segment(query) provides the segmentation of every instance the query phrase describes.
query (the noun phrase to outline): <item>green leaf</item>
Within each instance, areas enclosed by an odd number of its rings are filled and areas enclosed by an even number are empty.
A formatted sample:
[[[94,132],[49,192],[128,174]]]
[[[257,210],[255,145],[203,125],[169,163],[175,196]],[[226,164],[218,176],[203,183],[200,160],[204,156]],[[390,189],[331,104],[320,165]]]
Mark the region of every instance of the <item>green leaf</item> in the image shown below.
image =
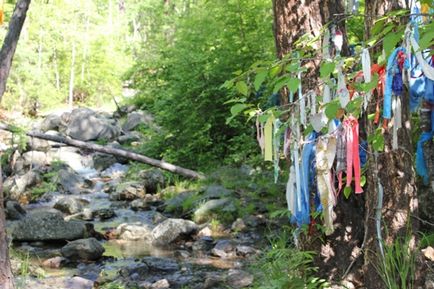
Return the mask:
[[[387,55],[390,55],[391,53],[394,49],[397,44],[401,39],[403,34],[395,32],[391,32],[386,35],[383,40],[383,48]]]
[[[434,29],[433,31],[434,27],[429,27],[432,29],[425,31],[427,32],[423,33],[421,37],[419,42],[420,48],[420,50],[423,50],[428,48],[434,39]]]
[[[332,119],[336,118],[337,113],[340,108],[341,108],[339,103],[337,101],[333,101],[328,103],[327,103],[325,107],[325,115],[326,115],[328,119]]]
[[[242,111],[248,107],[248,105],[242,103],[238,103],[234,105],[233,105],[230,110],[232,115],[235,116],[237,115]]]
[[[384,26],[385,21],[386,19],[384,18],[380,18],[382,19],[377,20],[374,24],[371,31],[372,33],[372,35],[376,35],[380,33]]]
[[[351,113],[354,114],[359,111],[360,111],[362,103],[363,103],[363,97],[359,96],[359,97],[354,98],[348,103],[346,107],[346,111]]]
[[[236,84],[236,88],[238,92],[246,96],[248,95],[248,88],[247,84],[243,81],[238,81]]]
[[[268,72],[267,70],[263,70],[263,71],[258,72],[255,78],[254,85],[255,90],[258,91],[262,84],[265,80],[267,76]]]
[[[306,128],[303,133],[305,135],[303,136],[308,136],[312,131],[313,133],[313,129],[314,130],[312,125],[310,123]]]
[[[350,187],[345,187],[343,193],[346,199],[348,199],[352,192],[352,188]]]
[[[320,74],[321,78],[328,78],[330,74],[334,71],[335,67],[335,63],[333,62],[323,62],[320,68]]]
[[[300,83],[300,79],[296,78],[290,78],[287,84],[288,87],[291,92],[294,93],[296,92],[298,88]]]
[[[362,175],[361,177],[360,184],[362,187],[365,186],[366,182],[366,176]]]
[[[384,149],[384,143],[385,141],[382,132],[381,128],[378,128],[375,132],[375,134],[371,135],[368,136],[368,142],[372,144],[372,149],[373,147],[374,151],[383,151]]]
[[[283,78],[279,80],[275,85],[273,91],[273,93],[277,93],[279,91],[281,91],[279,90],[287,84],[285,83],[287,83],[285,78]]]
[[[269,74],[271,78],[273,78],[278,75],[281,71],[282,70],[282,66],[281,65],[277,65],[273,67],[270,70]]]
[[[301,66],[297,63],[294,63],[290,64],[290,65],[286,67],[286,71],[288,72],[292,72],[293,73],[297,72],[300,67]]]

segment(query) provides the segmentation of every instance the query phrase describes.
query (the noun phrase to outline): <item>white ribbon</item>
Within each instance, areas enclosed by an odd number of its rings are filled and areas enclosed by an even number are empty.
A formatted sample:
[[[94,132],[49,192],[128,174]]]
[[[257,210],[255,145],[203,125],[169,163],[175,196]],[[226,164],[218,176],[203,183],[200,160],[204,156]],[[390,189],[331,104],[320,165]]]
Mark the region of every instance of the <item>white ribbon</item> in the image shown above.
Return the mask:
[[[371,61],[368,49],[364,48],[362,51],[361,59],[362,61],[362,69],[365,83],[368,83],[372,81],[371,74]],[[372,94],[371,91],[367,91],[365,95],[364,100],[364,109],[366,110]]]
[[[300,121],[303,126],[306,126],[307,121],[306,120],[306,115],[305,100],[302,93],[301,77],[301,73],[299,70],[298,74],[298,78],[300,82],[299,81],[298,93],[300,113]]]
[[[423,57],[422,53],[418,44],[414,37],[414,35],[412,35],[410,39],[411,43],[412,46],[419,64],[420,65],[425,76],[434,81],[434,67],[431,66]]]
[[[401,101],[399,96],[394,96],[392,102],[392,107],[394,115],[393,124],[392,148],[394,150],[398,149],[398,137],[397,132],[398,134],[398,129],[402,127],[402,115],[401,110],[402,112],[401,105]]]
[[[349,92],[346,86],[345,80],[344,76],[342,72],[343,62],[341,61],[338,65],[338,78],[337,91],[337,95],[339,98],[340,103],[342,108],[345,108],[348,103],[349,103],[350,99]]]

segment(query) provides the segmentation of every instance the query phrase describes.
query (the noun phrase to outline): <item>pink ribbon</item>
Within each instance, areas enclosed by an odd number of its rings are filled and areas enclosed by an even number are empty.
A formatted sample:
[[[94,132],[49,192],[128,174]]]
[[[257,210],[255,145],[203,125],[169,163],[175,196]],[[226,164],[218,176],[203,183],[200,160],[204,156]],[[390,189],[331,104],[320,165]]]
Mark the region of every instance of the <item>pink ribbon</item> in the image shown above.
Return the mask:
[[[359,127],[357,119],[350,115],[344,122],[344,126],[347,143],[347,174],[346,187],[350,187],[351,185],[353,174],[353,169],[354,167],[355,189],[355,193],[358,194],[363,193],[363,189],[362,189],[360,184],[361,180],[360,171],[359,145]]]

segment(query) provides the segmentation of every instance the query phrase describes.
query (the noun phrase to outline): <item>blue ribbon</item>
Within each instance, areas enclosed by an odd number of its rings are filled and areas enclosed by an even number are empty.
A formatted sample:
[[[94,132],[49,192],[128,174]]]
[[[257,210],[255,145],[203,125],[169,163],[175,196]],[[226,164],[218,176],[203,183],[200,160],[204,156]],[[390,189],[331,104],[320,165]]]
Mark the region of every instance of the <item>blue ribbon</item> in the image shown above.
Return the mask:
[[[417,144],[416,161],[416,173],[423,178],[424,184],[428,184],[429,182],[429,176],[428,171],[424,157],[423,146],[424,143],[431,140],[433,138],[434,134],[432,131],[430,132],[423,132],[420,136],[419,140]]]

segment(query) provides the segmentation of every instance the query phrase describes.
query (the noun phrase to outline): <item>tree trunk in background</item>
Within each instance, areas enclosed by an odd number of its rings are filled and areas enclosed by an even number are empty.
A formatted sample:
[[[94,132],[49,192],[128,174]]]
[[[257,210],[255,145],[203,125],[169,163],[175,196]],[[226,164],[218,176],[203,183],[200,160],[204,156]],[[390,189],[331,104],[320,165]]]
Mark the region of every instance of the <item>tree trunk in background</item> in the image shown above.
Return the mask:
[[[413,148],[411,130],[411,116],[409,108],[409,97],[408,88],[405,88],[401,100],[402,104],[402,127],[398,131],[398,137],[399,149],[392,151],[392,129],[385,131],[385,153],[379,154],[377,163],[372,157],[368,164],[369,168],[367,176],[366,203],[367,238],[365,242],[364,257],[364,283],[367,288],[386,288],[373,265],[379,262],[378,258],[381,254],[376,234],[375,212],[377,207],[378,189],[378,180],[384,189],[383,204],[381,212],[382,219],[381,224],[382,237],[385,243],[389,245],[400,238],[410,235],[415,244],[419,226],[418,219],[418,197],[412,156]],[[370,36],[370,30],[375,20],[392,10],[409,7],[401,6],[398,0],[366,0],[366,7],[365,29],[366,36]],[[364,116],[363,124],[368,134],[374,133],[376,126]],[[416,270],[416,285],[421,286],[423,275],[421,271]],[[369,107],[375,108],[374,104]],[[373,111],[365,113],[367,115]]]
[[[76,45],[74,40],[72,47],[72,54],[71,59],[70,74],[69,91],[68,104],[70,109],[72,109],[73,105],[74,89],[75,71],[75,67],[76,49]]]
[[[14,283],[13,275],[11,269],[8,247],[8,242],[6,232],[6,224],[4,208],[3,182],[3,179],[1,165],[0,163],[0,289],[11,289],[15,288]]]
[[[417,201],[414,171],[412,167],[413,162],[409,153],[413,150],[411,142],[410,129],[403,126],[399,132],[400,148],[396,151],[390,151],[391,143],[390,133],[386,133],[386,152],[378,157],[377,163],[382,166],[376,167],[372,151],[369,155],[367,178],[365,193],[358,195],[352,194],[347,201],[341,192],[335,211],[337,216],[335,222],[337,227],[334,233],[321,241],[319,239],[307,245],[307,249],[314,249],[318,254],[314,264],[319,267],[320,276],[327,279],[337,281],[347,279],[357,286],[363,285],[367,288],[383,288],[383,284],[374,266],[380,253],[376,236],[375,210],[377,206],[377,175],[384,188],[384,205],[382,211],[383,236],[387,242],[392,242],[396,237],[405,235],[407,231],[407,220],[411,221],[411,226],[416,233],[417,224],[411,216],[417,214]],[[310,33],[315,36],[325,24],[331,22],[343,32],[344,38],[343,55],[348,54],[345,24],[345,8],[342,1],[338,0],[315,1],[273,0],[275,44],[278,58],[290,53],[294,41],[305,33]],[[397,0],[366,0],[365,34],[369,37],[369,30],[376,19],[391,9],[399,7]],[[366,139],[367,135],[372,134],[374,130],[373,124],[365,117],[360,120],[361,128],[361,137]],[[309,73],[304,76],[311,85],[302,85],[307,89],[318,87],[318,73],[316,69],[316,73]],[[403,105],[403,124],[409,121],[409,110]],[[287,104],[287,95],[281,95],[281,104]],[[408,93],[402,100],[403,104],[408,104]],[[388,234],[386,237],[384,228],[387,228]],[[319,62],[312,63],[317,66]]]
[[[11,19],[10,19],[8,32],[7,33],[2,47],[0,51],[0,103],[6,89],[6,84],[10,71],[13,58],[17,45],[20,34],[25,20],[27,11],[29,7],[31,0],[19,0],[16,5]]]

